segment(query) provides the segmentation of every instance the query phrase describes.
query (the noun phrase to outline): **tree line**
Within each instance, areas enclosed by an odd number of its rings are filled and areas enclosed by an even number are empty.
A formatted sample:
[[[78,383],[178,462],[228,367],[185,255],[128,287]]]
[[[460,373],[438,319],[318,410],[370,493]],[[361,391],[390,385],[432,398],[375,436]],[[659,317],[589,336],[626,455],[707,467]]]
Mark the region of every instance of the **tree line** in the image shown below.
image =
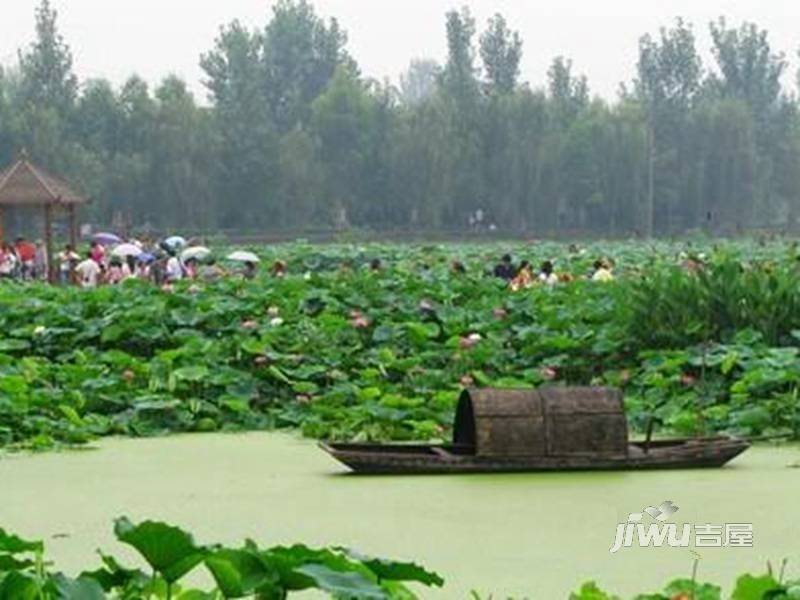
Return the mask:
[[[215,43],[200,59],[209,101],[199,103],[182,79],[171,75],[152,88],[136,75],[117,88],[104,79],[78,81],[69,47],[57,29],[57,12],[44,0],[37,9],[35,40],[20,52],[17,63],[0,71],[0,162],[7,165],[23,146],[36,161],[71,180],[93,200],[86,217],[105,224],[117,218],[139,227],[256,230],[307,229],[493,229],[542,235],[575,230],[601,235],[665,235],[694,230],[732,232],[755,226],[794,226],[800,215],[800,113],[797,96],[782,85],[789,75],[787,57],[771,47],[767,32],[750,23],[732,26],[722,18],[710,25],[713,63],[702,64],[692,25],[680,20],[639,41],[637,71],[611,102],[595,96],[567,57],[555,57],[542,87],[520,81],[523,39],[499,13],[481,29],[467,8],[446,14],[447,58],[443,65],[428,59],[415,60],[397,84],[366,78],[347,48],[347,35],[335,19],[323,20],[307,0],[279,0],[264,27],[252,29],[237,21],[221,28]]]

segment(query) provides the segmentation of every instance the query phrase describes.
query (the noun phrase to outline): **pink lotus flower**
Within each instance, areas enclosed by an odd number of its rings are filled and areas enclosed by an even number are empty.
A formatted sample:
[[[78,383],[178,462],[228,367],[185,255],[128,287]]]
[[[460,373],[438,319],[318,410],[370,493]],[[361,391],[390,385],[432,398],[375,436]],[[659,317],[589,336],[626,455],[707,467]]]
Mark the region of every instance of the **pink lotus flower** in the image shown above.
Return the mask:
[[[258,327],[258,323],[256,321],[252,320],[247,320],[242,322],[241,326],[243,329],[250,330],[256,329]]]
[[[127,382],[132,382],[135,378],[135,372],[130,369],[126,369],[122,374],[122,378]]]
[[[360,317],[356,319],[354,319],[353,324],[356,328],[367,328],[371,325],[371,321],[365,317]]]
[[[681,374],[680,381],[681,385],[686,386],[684,387],[689,387],[695,384],[697,380],[695,376],[687,373]]]
[[[258,356],[254,358],[253,362],[255,366],[265,366],[269,363],[269,359],[265,356]]]
[[[544,367],[540,369],[540,375],[546,380],[554,380],[558,375],[558,370],[552,367]]]
[[[308,404],[310,403],[312,399],[310,395],[304,394],[299,394],[297,395],[296,396],[296,401],[301,404]]]
[[[508,311],[504,308],[500,307],[493,309],[493,315],[496,319],[501,320],[505,319],[508,315]]]
[[[349,315],[350,315],[350,324],[354,327],[360,329],[368,328],[373,322],[368,318],[359,310],[352,310]]]

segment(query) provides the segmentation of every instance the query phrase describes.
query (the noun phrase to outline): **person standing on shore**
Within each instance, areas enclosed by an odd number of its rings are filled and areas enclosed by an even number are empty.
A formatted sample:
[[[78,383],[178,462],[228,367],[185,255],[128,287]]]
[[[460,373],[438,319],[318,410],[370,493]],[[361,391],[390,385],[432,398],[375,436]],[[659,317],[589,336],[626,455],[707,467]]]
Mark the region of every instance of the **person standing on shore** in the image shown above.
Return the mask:
[[[84,288],[93,288],[97,287],[102,271],[100,265],[94,258],[92,251],[90,250],[87,254],[86,259],[81,262],[76,266],[75,271],[79,279],[80,285]]]

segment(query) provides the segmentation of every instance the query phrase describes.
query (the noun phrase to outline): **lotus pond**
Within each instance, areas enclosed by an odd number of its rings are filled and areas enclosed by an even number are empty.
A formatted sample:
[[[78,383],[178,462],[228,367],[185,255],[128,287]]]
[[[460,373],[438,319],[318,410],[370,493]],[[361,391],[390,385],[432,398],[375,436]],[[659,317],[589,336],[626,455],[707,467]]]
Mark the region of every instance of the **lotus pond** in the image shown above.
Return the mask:
[[[757,438],[800,439],[800,273],[795,245],[777,239],[770,242],[598,243],[575,249],[553,243],[422,246],[293,245],[255,249],[266,263],[279,258],[290,266],[287,276],[273,279],[266,271],[252,281],[185,282],[169,293],[138,282],[92,290],[9,284],[0,285],[0,471],[0,526],[47,542],[52,558],[69,573],[86,568],[96,547],[116,548],[109,524],[118,516],[166,521],[191,529],[201,542],[236,542],[250,536],[265,544],[346,545],[370,554],[415,560],[445,576],[445,589],[424,591],[423,598],[463,598],[474,588],[484,597],[563,598],[589,577],[625,596],[690,573],[693,557],[686,549],[630,549],[610,555],[615,528],[631,512],[669,498],[681,506],[681,518],[690,523],[750,522],[755,530],[755,548],[702,550],[701,577],[730,583],[740,571],[762,571],[764,559],[797,558],[791,514],[800,486],[796,446],[757,446],[724,470],[653,473],[569,474],[367,479],[348,477],[306,437],[357,440],[433,440],[447,437],[457,397],[464,386],[611,385],[624,388],[628,416],[634,432],[655,421],[661,434],[701,435],[720,431]],[[513,292],[487,273],[505,251],[534,263],[555,258],[556,270],[579,280]],[[614,259],[616,280],[607,284],[581,280],[599,255]],[[99,449],[34,455],[17,450],[50,450],[89,444]],[[701,269],[679,266],[681,252],[704,255]],[[291,429],[292,435],[243,431]],[[451,269],[453,259],[464,263],[465,273]],[[368,267],[375,257],[383,262],[380,271]]]
[[[216,433],[138,440],[107,438],[95,444],[96,450],[14,455],[0,460],[0,522],[5,528],[35,539],[44,539],[57,567],[73,574],[99,563],[95,548],[114,553],[130,565],[140,564],[115,541],[110,524],[118,515],[167,521],[192,531],[199,542],[235,543],[250,537],[261,546],[302,542],[313,546],[344,545],[368,554],[415,561],[444,576],[444,588],[416,589],[423,598],[465,599],[473,589],[486,598],[564,599],[588,578],[628,599],[634,592],[654,591],[671,579],[690,576],[693,558],[688,548],[629,548],[610,554],[616,526],[632,512],[670,498],[680,509],[674,520],[694,524],[753,523],[753,548],[700,548],[700,579],[725,584],[727,593],[740,572],[764,572],[768,558],[777,568],[784,557],[789,559],[787,574],[800,575],[797,522],[792,515],[800,489],[800,470],[787,467],[800,461],[800,447],[757,446],[723,469],[698,471],[543,474],[490,476],[398,477],[355,477],[343,474],[342,468],[312,443],[298,437],[275,433],[221,434]]]
[[[311,437],[358,440],[447,438],[456,399],[463,386],[532,386],[544,383],[617,385],[624,388],[631,425],[638,430],[653,416],[664,432],[693,435],[723,430],[743,435],[797,438],[800,430],[798,336],[800,332],[800,278],[793,244],[776,241],[681,244],[599,243],[578,249],[552,243],[430,246],[314,246],[302,244],[257,249],[267,264],[278,256],[289,265],[288,276],[278,279],[265,272],[254,281],[186,282],[170,293],[136,282],[93,290],[7,284],[0,286],[0,447],[46,449],[61,444],[79,444],[104,435],[152,436],[170,432],[294,428]],[[617,282],[578,281],[511,292],[503,282],[485,274],[504,251],[535,263],[553,257],[557,271],[581,278],[597,256],[611,256],[616,264]],[[677,267],[680,251],[705,253],[706,266],[698,273]],[[465,274],[450,269],[453,258],[465,264]],[[367,268],[374,257],[383,261],[380,272]]]

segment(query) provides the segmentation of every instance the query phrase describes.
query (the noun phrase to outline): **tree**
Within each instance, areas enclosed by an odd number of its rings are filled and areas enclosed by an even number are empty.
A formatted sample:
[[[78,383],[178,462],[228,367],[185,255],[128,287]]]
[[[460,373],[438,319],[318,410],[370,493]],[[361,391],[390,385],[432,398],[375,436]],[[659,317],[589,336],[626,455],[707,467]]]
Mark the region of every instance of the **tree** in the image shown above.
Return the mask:
[[[86,209],[99,227],[121,215],[133,225],[157,230],[305,228],[349,224],[360,227],[466,228],[478,209],[485,225],[545,235],[578,229],[596,234],[674,233],[711,225],[725,230],[752,225],[796,224],[800,217],[800,101],[782,85],[786,59],[771,47],[766,32],[749,23],[731,29],[722,19],[711,24],[713,72],[704,74],[692,29],[682,21],[640,40],[635,84],[610,102],[591,98],[587,79],[577,74],[569,57],[554,58],[542,86],[519,85],[522,39],[500,15],[494,16],[476,42],[475,21],[467,8],[446,14],[447,60],[440,66],[432,60],[414,60],[397,87],[362,77],[346,46],[346,36],[334,19],[321,19],[308,0],[277,0],[265,25],[250,29],[236,21],[221,28],[214,44],[200,59],[209,106],[198,105],[184,82],[173,76],[150,87],[135,76],[118,88],[103,80],[77,81],[69,48],[58,32],[56,14],[47,0],[37,8],[35,41],[19,53],[19,63],[0,70],[0,162],[8,163],[23,146],[43,167],[63,175],[94,200]]]
[[[781,104],[779,120],[783,125],[776,140],[776,179],[775,183],[776,192],[784,204],[784,208],[786,215],[786,221],[790,228],[796,229],[800,221],[800,110],[797,99],[785,97]]]
[[[781,92],[781,78],[788,65],[783,53],[773,54],[768,38],[768,33],[751,23],[743,23],[738,30],[729,28],[724,18],[720,18],[717,22],[710,24],[711,37],[713,42],[712,51],[720,71],[719,85],[724,95],[740,99],[746,102],[756,115],[765,115],[776,108]]]
[[[752,156],[753,164],[749,170],[755,179],[750,188],[753,195],[751,201],[765,208],[772,203],[776,195],[783,195],[777,188],[777,169],[786,164],[782,152],[790,150],[792,146],[785,141],[785,131],[793,129],[787,112],[783,109],[781,79],[788,65],[783,53],[773,53],[769,40],[768,33],[751,23],[744,23],[737,29],[729,28],[724,17],[709,25],[713,44],[712,49],[720,75],[712,75],[709,84],[721,97],[740,100],[749,108],[748,120],[753,120],[753,130],[758,150]],[[781,153],[775,151],[780,147]]]
[[[110,83],[105,80],[91,80],[84,85],[83,90],[76,107],[73,118],[74,128],[81,143],[84,147],[99,155],[111,156],[118,153],[123,116],[117,97]]]
[[[362,221],[364,204],[363,185],[366,175],[364,168],[369,154],[373,150],[368,143],[368,134],[373,116],[373,101],[356,75],[346,67],[340,66],[326,91],[312,105],[312,120],[313,130],[320,139],[320,155],[325,167],[325,184],[328,214],[332,216],[343,212],[349,222],[353,218],[357,222]]]
[[[230,25],[222,27],[212,50],[201,56],[200,65],[206,76],[203,84],[209,91],[210,100],[220,108],[226,110],[233,110],[237,108],[250,108],[250,105],[264,100],[261,67],[263,40],[258,32],[250,32],[238,21],[234,21]]]
[[[72,70],[72,53],[57,29],[57,12],[51,6],[49,0],[42,0],[36,11],[36,39],[27,51],[19,54],[21,82],[21,95],[24,102],[42,108],[50,108],[56,110],[61,117],[65,116],[73,106],[77,96],[78,80]]]
[[[460,102],[468,102],[474,99],[478,90],[477,83],[475,62],[475,52],[473,41],[476,32],[475,21],[468,8],[464,7],[459,11],[450,11],[446,16],[446,24],[448,55],[447,62],[442,73],[441,81],[443,90],[452,98]]]
[[[0,67],[0,164],[8,164],[14,157],[14,153],[18,149],[13,147],[19,134],[18,117],[15,113],[14,98],[19,88],[18,76],[14,71]]]
[[[156,120],[157,106],[150,92],[148,84],[138,76],[132,76],[124,84],[119,94],[119,102],[123,117],[123,131],[120,141],[120,147],[125,154],[145,153],[150,146],[150,138],[152,134],[152,129]]]
[[[485,199],[481,176],[484,126],[481,116],[482,100],[475,62],[474,36],[476,32],[475,21],[468,8],[464,7],[459,11],[452,11],[446,14],[446,30],[448,46],[448,58],[440,80],[441,93],[438,104],[435,108],[437,138],[434,153],[440,175],[434,193],[441,197],[442,207],[441,219],[448,224],[467,224],[469,214],[484,208]]]
[[[334,18],[326,22],[316,15],[312,5],[305,0],[279,0],[273,10],[273,16],[264,33],[263,40],[262,62],[264,91],[273,121],[281,133],[288,131],[299,123],[307,123],[310,116],[311,103],[323,92],[339,66],[344,65],[355,71],[355,64],[346,52],[347,37]]]
[[[572,71],[573,67],[572,61],[561,57],[555,57],[548,71],[548,89],[555,111],[555,118],[562,126],[574,120],[589,105],[589,91],[587,78],[583,75],[578,77],[574,76]]]
[[[299,127],[281,137],[279,149],[278,182],[277,192],[279,200],[281,224],[290,227],[306,228],[310,225],[315,224],[321,227],[329,226],[331,222],[330,212],[318,201],[324,196],[325,176],[319,157],[319,142],[307,131]]]
[[[412,61],[408,69],[400,78],[400,100],[404,105],[413,107],[418,105],[432,97],[436,90],[437,81],[441,74],[441,67],[436,61],[429,59],[418,59]]]
[[[235,203],[228,203],[219,216],[223,225],[227,227],[247,225],[257,226],[275,222],[281,209],[268,201],[276,197],[269,192],[275,187],[278,165],[278,139],[270,115],[261,69],[263,41],[261,34],[248,32],[239,22],[235,22],[221,29],[213,50],[201,57],[201,66],[206,75],[205,85],[209,91],[214,108],[213,113],[219,155],[215,170],[216,191],[220,197],[238,199]],[[253,217],[246,219],[241,218],[244,210]]]
[[[155,91],[156,109],[152,131],[152,143],[150,172],[151,194],[149,201],[142,209],[143,216],[160,225],[181,223],[184,228],[207,227],[215,221],[212,208],[213,188],[210,184],[211,180],[214,147],[210,135],[210,120],[207,111],[198,107],[183,81],[171,75]]]
[[[699,167],[699,192],[696,203],[695,222],[702,221],[704,214],[713,214],[716,227],[726,226],[730,228],[752,221],[754,215],[752,211],[755,194],[755,157],[757,153],[754,126],[747,104],[742,100],[731,97],[715,98],[711,97],[699,104],[693,113],[691,126],[698,146],[690,156]]]
[[[109,222],[120,213],[130,221],[140,226],[155,225],[156,216],[148,213],[159,188],[153,183],[151,154],[154,150],[153,144],[158,107],[151,95],[147,83],[139,77],[133,76],[126,81],[117,95],[117,109],[119,113],[119,131],[116,143],[117,152],[106,166],[108,176],[104,190],[96,196],[104,201],[91,204],[95,218]],[[169,202],[168,198],[158,198],[156,202]]]
[[[515,89],[519,75],[522,55],[522,40],[518,32],[509,29],[505,19],[502,15],[497,14],[490,19],[486,30],[480,38],[480,53],[488,81],[487,87],[490,93],[503,94],[509,93]]]
[[[653,234],[656,215],[656,175],[662,175],[659,180],[661,206],[666,209],[665,220],[669,224],[672,210],[681,193],[678,188],[681,177],[669,177],[666,172],[677,173],[682,169],[679,163],[679,149],[685,118],[700,87],[702,68],[701,62],[696,50],[694,32],[683,20],[678,19],[672,29],[662,28],[658,41],[647,34],[640,39],[636,89],[648,115],[648,188],[644,222],[645,232],[648,236]],[[665,166],[664,173],[656,173],[657,166]]]

